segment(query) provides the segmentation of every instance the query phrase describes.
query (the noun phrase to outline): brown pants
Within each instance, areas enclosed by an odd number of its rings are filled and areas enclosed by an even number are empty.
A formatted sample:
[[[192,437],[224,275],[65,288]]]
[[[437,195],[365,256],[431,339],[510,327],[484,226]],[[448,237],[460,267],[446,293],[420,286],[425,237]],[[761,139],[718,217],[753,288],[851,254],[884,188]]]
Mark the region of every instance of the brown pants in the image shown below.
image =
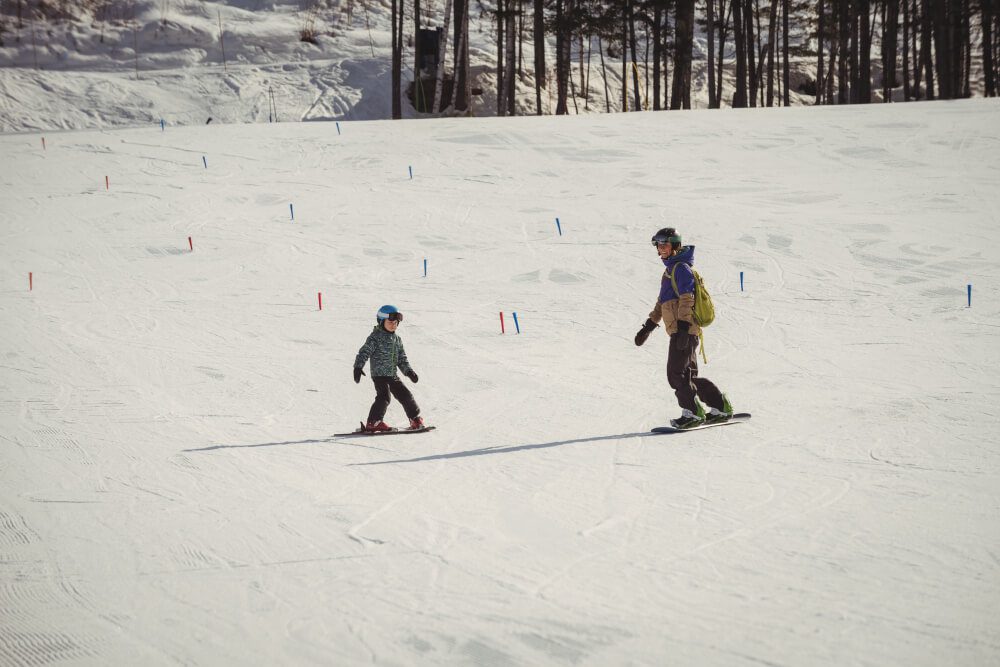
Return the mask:
[[[670,386],[674,389],[677,400],[681,408],[697,414],[696,396],[708,407],[713,407],[720,410],[724,407],[721,391],[707,378],[698,377],[697,351],[699,340],[697,336],[688,336],[689,346],[685,351],[678,347],[678,335],[671,335],[670,340],[667,367],[667,375]]]

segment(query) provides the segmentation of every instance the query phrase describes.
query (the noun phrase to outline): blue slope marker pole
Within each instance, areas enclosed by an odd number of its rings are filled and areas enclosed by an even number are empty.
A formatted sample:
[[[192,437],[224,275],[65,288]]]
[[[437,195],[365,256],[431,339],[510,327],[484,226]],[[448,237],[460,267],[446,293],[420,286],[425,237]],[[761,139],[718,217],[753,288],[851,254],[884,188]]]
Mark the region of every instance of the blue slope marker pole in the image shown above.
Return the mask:
[[[409,166],[409,176],[412,181],[413,175],[413,171],[412,166]]]
[[[741,292],[744,291],[744,272],[740,270],[740,282]]]
[[[161,128],[161,132],[164,131],[165,131],[165,123],[163,119],[161,119],[160,122]]]
[[[555,219],[559,236],[562,236],[560,219],[557,216],[556,219]]]
[[[204,168],[207,169],[207,159],[204,155],[203,157],[203,160]]]
[[[513,317],[515,324],[516,329],[516,333],[520,334],[518,318],[516,312],[513,312]]]
[[[342,134],[341,133],[339,122],[336,122],[336,127],[338,135],[338,136]]]
[[[294,221],[294,211],[293,204],[290,204],[290,208],[291,220]]]
[[[423,272],[424,277],[427,277],[427,260],[425,257],[423,260],[423,266],[424,274]]]
[[[968,303],[968,307],[972,308],[971,307],[971,299],[972,285],[968,283],[967,287]]]

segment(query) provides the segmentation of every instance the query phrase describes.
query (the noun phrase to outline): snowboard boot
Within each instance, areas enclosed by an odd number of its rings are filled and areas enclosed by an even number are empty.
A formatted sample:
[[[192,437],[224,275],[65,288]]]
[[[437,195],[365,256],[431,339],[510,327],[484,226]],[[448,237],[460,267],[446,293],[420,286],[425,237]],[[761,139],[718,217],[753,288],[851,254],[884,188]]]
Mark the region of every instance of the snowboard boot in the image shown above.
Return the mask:
[[[393,429],[384,422],[384,421],[380,420],[374,422],[369,422],[364,425],[364,432],[381,432],[390,431]]]
[[[424,428],[425,426],[423,419],[419,415],[417,417],[410,419],[409,430],[418,430]]]
[[[683,409],[681,418],[671,420],[671,424],[674,428],[681,429],[689,429],[704,424],[706,419],[705,413],[700,403],[696,402],[697,413],[691,411],[687,409]]]
[[[727,421],[732,418],[734,411],[726,395],[722,393],[723,403],[723,408],[720,410],[716,408],[710,408],[706,416],[705,423],[710,424],[719,423]]]

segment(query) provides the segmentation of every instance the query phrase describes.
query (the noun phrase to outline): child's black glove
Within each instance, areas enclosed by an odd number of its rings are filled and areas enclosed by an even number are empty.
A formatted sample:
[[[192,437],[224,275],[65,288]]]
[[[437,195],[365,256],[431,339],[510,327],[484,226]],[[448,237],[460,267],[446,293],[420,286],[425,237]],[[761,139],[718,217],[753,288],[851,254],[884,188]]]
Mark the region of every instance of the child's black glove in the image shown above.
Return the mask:
[[[650,319],[647,319],[640,330],[634,338],[636,346],[640,346],[644,344],[650,334],[650,333],[659,326]]]
[[[690,323],[683,320],[677,320],[677,332],[674,336],[677,342],[677,348],[680,350],[688,350],[691,344],[690,339],[691,337],[689,333]]]
[[[353,370],[354,379],[356,383],[360,383],[361,376],[365,375],[363,369],[359,367],[355,367]]]
[[[407,377],[414,383],[418,383],[418,375],[412,370],[410,370],[410,371],[406,373]]]

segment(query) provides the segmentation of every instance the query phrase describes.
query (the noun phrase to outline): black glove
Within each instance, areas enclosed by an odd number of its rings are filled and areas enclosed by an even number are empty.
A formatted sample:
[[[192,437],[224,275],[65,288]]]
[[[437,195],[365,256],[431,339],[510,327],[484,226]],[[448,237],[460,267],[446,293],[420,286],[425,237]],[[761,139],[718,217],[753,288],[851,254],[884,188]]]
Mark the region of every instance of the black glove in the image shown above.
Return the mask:
[[[362,368],[356,366],[353,370],[353,376],[356,383],[360,383],[360,379],[365,373]]]
[[[636,346],[642,346],[650,334],[659,325],[647,318],[647,319],[640,330],[636,335],[634,340]]]
[[[418,376],[412,369],[406,373],[407,377],[414,383],[418,383]]]
[[[690,348],[691,342],[690,340],[691,336],[689,333],[690,323],[682,320],[677,320],[677,331],[675,335],[677,349],[684,351]]]

